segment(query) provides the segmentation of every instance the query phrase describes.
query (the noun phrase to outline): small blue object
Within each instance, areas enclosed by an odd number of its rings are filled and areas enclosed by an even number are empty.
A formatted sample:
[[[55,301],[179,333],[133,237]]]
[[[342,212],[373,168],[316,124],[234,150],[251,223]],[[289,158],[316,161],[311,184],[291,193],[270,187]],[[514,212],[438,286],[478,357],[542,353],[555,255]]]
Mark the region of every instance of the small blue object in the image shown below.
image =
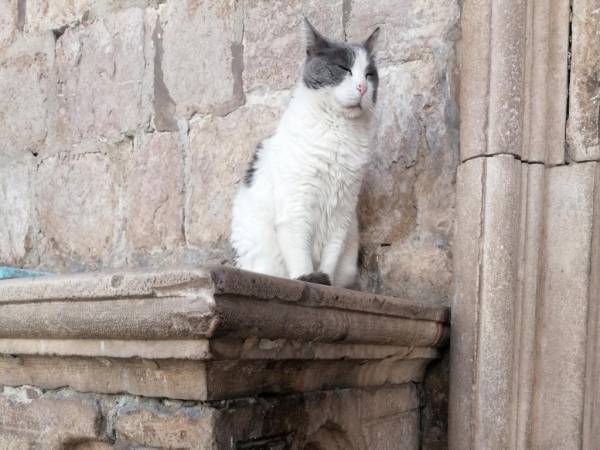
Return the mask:
[[[18,278],[33,277],[37,277],[51,275],[48,273],[36,271],[33,271],[11,267],[0,266],[0,280],[5,279]]]

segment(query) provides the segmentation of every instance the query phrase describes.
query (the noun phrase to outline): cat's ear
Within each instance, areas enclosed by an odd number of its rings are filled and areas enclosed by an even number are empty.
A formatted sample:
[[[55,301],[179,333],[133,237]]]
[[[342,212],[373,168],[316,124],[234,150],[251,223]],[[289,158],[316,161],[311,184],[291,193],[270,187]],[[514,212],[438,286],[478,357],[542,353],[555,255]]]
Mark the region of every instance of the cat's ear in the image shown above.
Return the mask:
[[[303,20],[304,24],[304,28],[306,48],[306,52],[308,56],[315,55],[320,49],[326,48],[330,45],[328,40],[317,31],[316,29],[309,21],[305,16]]]
[[[380,27],[377,27],[371,34],[364,42],[363,45],[367,50],[368,53],[372,53],[374,50],[375,45],[378,39],[378,37],[380,33]]]

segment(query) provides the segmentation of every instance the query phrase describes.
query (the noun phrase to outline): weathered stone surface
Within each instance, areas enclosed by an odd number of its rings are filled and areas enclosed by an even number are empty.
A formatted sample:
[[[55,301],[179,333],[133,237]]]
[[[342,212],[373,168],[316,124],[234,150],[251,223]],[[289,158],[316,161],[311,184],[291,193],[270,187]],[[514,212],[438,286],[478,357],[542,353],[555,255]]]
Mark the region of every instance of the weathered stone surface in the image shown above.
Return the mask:
[[[457,283],[454,307],[451,349],[451,373],[449,439],[451,448],[508,448],[511,434],[511,399],[513,377],[514,333],[513,324],[518,282],[520,208],[514,206],[521,204],[521,163],[509,154],[490,158],[476,158],[461,165],[459,171],[458,195],[462,202],[458,212],[456,257]]]
[[[215,430],[218,414],[214,409],[201,407],[183,408],[169,414],[151,407],[141,408],[133,406],[120,410],[116,419],[115,428],[119,440],[161,448],[183,448],[204,450],[216,448]]]
[[[416,387],[411,384],[373,389],[344,389],[289,396],[241,399],[237,401],[204,403],[142,398],[122,395],[109,396],[90,393],[84,394],[65,389],[58,392],[44,392],[32,387],[6,388],[0,394],[0,403],[6,416],[0,419],[0,448],[7,449],[24,448],[84,450],[181,448],[204,450],[213,450],[229,448],[266,449],[294,448],[303,449],[349,450],[376,449],[405,449],[416,450],[419,446],[419,401]],[[17,428],[3,428],[3,420],[7,418],[26,418],[26,424],[20,421]],[[53,428],[39,430],[41,419],[46,411]],[[32,425],[30,429],[23,431],[25,425]],[[91,428],[91,418],[95,419]]]
[[[77,28],[68,28],[56,43],[56,62],[58,73],[58,138],[69,143],[77,143],[83,139],[100,137],[112,141],[120,141],[124,134],[132,134],[136,129],[147,125],[150,119],[148,95],[150,88],[145,81],[146,60],[144,51],[145,45],[144,10],[135,8],[131,8],[88,24],[83,24]]]
[[[428,366],[420,392],[420,398],[423,408],[421,411],[421,431],[422,435],[421,450],[448,450],[448,421],[449,399],[449,352],[445,350],[441,359],[433,362]]]
[[[241,403],[238,408],[237,415],[224,413],[221,422],[224,432],[219,436],[220,442],[234,441],[252,448],[250,437],[263,438],[265,444],[270,441],[266,437],[271,437],[272,448],[285,448],[285,441],[294,448],[338,450],[379,449],[418,449],[418,413],[414,408],[419,404],[414,384],[377,389],[328,391],[297,397],[284,397],[251,409]],[[286,436],[293,429],[293,434]]]
[[[76,27],[84,23],[88,23],[128,8],[142,8],[149,7],[156,8],[162,0],[26,0],[21,3],[26,3],[24,28],[26,32],[53,31],[59,32],[68,27]]]
[[[420,381],[427,362],[438,356],[437,347],[443,345],[447,331],[448,310],[444,307],[419,305],[397,299],[258,275],[229,268],[216,267],[203,270],[142,273],[129,273],[44,277],[37,280],[7,280],[0,287],[0,351],[8,356],[0,361],[0,383],[13,386],[32,384],[48,389],[66,386],[82,391],[109,393],[125,392],[137,395],[194,400],[209,400],[245,397],[261,393],[314,392],[331,387],[359,387]]]
[[[450,76],[444,63],[430,54],[423,59],[404,64],[402,68],[382,68],[378,121],[373,158],[367,172],[359,205],[365,276],[372,277],[374,272],[378,281],[362,283],[367,289],[425,300],[445,301],[450,297],[451,283],[451,256],[450,251],[452,228],[454,220],[454,184],[458,150],[456,120],[453,100],[442,95],[449,87],[445,79]],[[416,97],[409,93],[417,91],[424,93]]]
[[[521,155],[523,143],[523,123],[522,112],[524,99],[522,94],[525,69],[523,63],[525,52],[525,34],[527,14],[527,2],[516,0],[493,1],[489,0],[468,0],[463,3],[462,40],[463,59],[470,62],[462,66],[460,99],[461,121],[461,157],[463,161],[478,155],[509,154]]]
[[[448,302],[452,294],[452,285],[453,275],[449,237],[417,233],[407,239],[393,245],[381,247],[379,254],[378,268],[380,279],[380,287],[382,292],[405,297],[419,299],[419,301],[441,303]],[[444,230],[444,234],[450,234],[452,230]]]
[[[391,2],[384,0],[374,1],[354,1],[345,6],[344,14],[347,34],[351,40],[361,41],[367,38],[375,27],[380,26],[382,30],[378,45],[378,55],[383,63],[406,63],[421,58],[423,53],[428,53],[430,46],[443,46],[453,39],[449,34],[456,26],[460,15],[459,3],[455,0],[405,0],[398,2]]]
[[[121,339],[26,339],[4,338],[0,340],[0,353],[7,354],[57,356],[84,356],[122,358],[164,359],[207,359],[211,356],[212,346],[207,340],[203,339],[188,340],[184,339],[157,340]],[[379,354],[383,358],[392,356],[399,353],[411,353],[404,347],[385,346]],[[237,355],[233,358],[244,357],[241,355]]]
[[[516,446],[519,450],[527,448],[530,439],[531,407],[535,382],[536,330],[536,318],[541,307],[540,302],[540,285],[539,280],[542,273],[542,243],[544,220],[544,212],[540,205],[544,204],[544,196],[546,180],[546,169],[544,165],[538,164],[522,164],[521,187],[521,207],[519,258],[519,289],[516,303],[514,352],[515,356],[515,369],[514,375],[520,382],[513,382],[513,396],[516,406]]]
[[[480,418],[496,417],[496,420],[481,420],[475,435],[475,447],[480,448],[489,445],[493,448],[505,448],[510,446],[511,424],[510,419],[514,348],[514,331],[513,326],[517,288],[520,211],[518,207],[521,202],[521,171],[520,162],[510,155],[503,155],[492,158],[486,158],[484,179],[486,184],[482,207],[483,219],[479,214],[471,220],[482,220],[483,232],[484,237],[479,262],[480,272],[478,301],[476,306],[481,330],[478,337],[477,370],[477,401]]]
[[[69,25],[75,25],[86,19],[90,19],[95,15],[92,10],[105,8],[108,0],[27,0],[25,10],[25,30],[31,32],[54,30],[58,30]]]
[[[0,52],[0,115],[0,160],[13,159],[20,159],[26,150],[37,154],[45,143],[51,121],[48,110],[49,95],[52,91],[51,82],[51,73],[53,65],[54,41],[51,34],[35,37],[25,37],[17,41],[9,48]]]
[[[399,384],[422,381],[427,362],[438,356],[437,352],[425,351],[406,352],[380,359],[348,359],[342,354],[328,360],[289,360],[272,354],[270,358],[253,360],[209,360],[210,355],[204,355],[202,360],[175,360],[176,353],[163,359],[108,358],[101,356],[102,352],[90,357],[64,357],[20,355],[16,357],[0,357],[0,383],[10,386],[31,384],[47,389],[69,387],[83,392],[118,393],[186,400],[217,400],[246,397],[261,394],[283,394],[316,391],[330,388],[379,386],[385,384]]]
[[[274,130],[287,96],[282,95],[271,99],[269,104],[249,104],[224,117],[209,116],[192,125],[190,131],[190,173],[189,196],[187,200],[188,210],[186,217],[186,239],[188,243],[197,246],[222,245],[229,238],[232,201],[257,144]]]
[[[586,343],[588,324],[589,305],[596,300],[589,297],[589,292],[592,256],[594,205],[594,187],[599,183],[595,178],[598,163],[584,163],[548,169],[546,202],[543,275],[541,289],[542,300],[539,315],[538,336],[536,354],[541,356],[536,367],[533,406],[535,420],[532,430],[532,443],[535,448],[582,449],[582,435],[586,358]]]
[[[593,300],[589,302],[586,359],[586,368],[585,377],[586,383],[584,396],[585,400],[583,416],[583,433],[582,442],[584,448],[592,446],[597,442],[600,435],[600,392],[596,388],[600,383],[600,305]],[[596,164],[594,209],[591,252],[589,300],[600,298],[600,207],[600,163]]]
[[[101,434],[99,424],[101,417],[98,405],[91,399],[83,400],[69,393],[63,395],[59,394],[44,395],[39,389],[32,387],[16,389],[4,387],[0,395],[0,448],[7,449],[27,448],[54,449],[64,448],[63,444],[76,443],[85,440],[93,440]]]
[[[304,31],[302,21],[303,15],[310,19],[315,27],[328,37],[343,41],[343,0],[323,2],[314,0],[271,1],[267,0],[258,0],[244,6],[244,70],[243,74],[244,88],[247,92],[259,88],[274,90],[291,88],[301,78],[301,68],[305,59],[304,46]]]
[[[10,44],[19,25],[19,15],[18,0],[7,0],[0,3],[0,49]]]
[[[91,441],[87,441],[76,443],[69,447],[69,450],[113,450],[116,448],[110,444],[105,442],[95,441]]]
[[[183,152],[176,133],[154,133],[146,135],[136,136],[132,155],[126,173],[127,239],[134,253],[157,251],[176,248],[183,243]]]
[[[183,0],[185,1],[168,2],[161,10],[162,30],[162,72],[164,87],[175,104],[177,114],[188,117],[196,113],[208,113],[225,114],[232,111],[243,102],[242,82],[243,60],[241,37],[243,32],[240,5],[236,2]]]
[[[63,154],[54,155],[43,160],[37,169],[36,194],[35,201],[44,252],[42,264],[55,266],[86,264],[98,264],[111,255],[116,237],[116,226],[118,186],[114,167],[104,148],[100,147],[95,151],[73,155]]]
[[[456,293],[453,299],[451,324],[450,375],[448,423],[448,434],[449,448],[457,450],[474,448],[475,420],[473,416],[473,386],[476,382],[477,362],[474,357],[478,340],[478,327],[474,326],[478,316],[478,300],[480,281],[480,271],[479,267],[481,242],[473,236],[482,236],[482,224],[481,218],[484,193],[484,181],[482,175],[486,158],[476,158],[459,166],[457,181],[457,217],[454,256],[454,262],[456,277],[455,287]]]
[[[205,366],[203,362],[167,359],[159,360],[129,358],[102,358],[23,356],[13,357],[0,355],[0,385],[17,386],[28,384],[35,385],[45,389],[59,389],[66,386],[81,392],[93,392],[110,394],[123,393],[152,397],[194,400],[208,400]]]
[[[252,399],[235,402],[193,406],[181,406],[177,403],[159,404],[154,401],[129,401],[127,405],[118,409],[115,425],[117,445],[140,445],[165,448],[213,449],[228,448],[233,444],[238,448],[303,448],[307,449],[322,448],[329,450],[345,450],[369,448],[385,449],[418,449],[418,401],[415,388],[411,384],[374,390],[341,390],[307,394],[300,396],[270,397],[256,401]]]
[[[568,73],[567,69],[569,45],[570,8],[568,2],[548,2],[543,0],[527,2],[528,8],[526,50],[524,68],[525,72],[524,76],[523,145],[521,156],[523,160],[541,162],[554,165],[565,163],[565,134],[568,87]]]
[[[280,279],[222,267],[194,270],[177,270],[164,272],[99,274],[45,277],[35,280],[6,280],[0,287],[0,303],[3,313],[0,317],[0,336],[10,338],[58,338],[62,339],[85,338],[128,339],[193,339],[227,335],[231,338],[253,337],[323,342],[409,345],[429,347],[443,344],[447,330],[443,324],[448,320],[448,310],[442,307],[422,305],[399,299],[360,293],[343,289],[326,288],[297,281]],[[56,302],[57,297],[68,303]],[[250,284],[254,288],[242,289]]]
[[[567,133],[568,151],[571,158],[576,161],[595,160],[600,160],[600,75],[599,71],[600,63],[600,47],[598,43],[598,31],[600,27],[600,15],[597,2],[593,0],[578,0],[573,3],[572,34],[572,53],[569,98],[569,113]]]
[[[34,169],[31,156],[20,163],[16,162],[11,164],[0,166],[0,265],[13,265],[22,263],[32,245],[33,212],[32,203],[32,184],[31,180]]]

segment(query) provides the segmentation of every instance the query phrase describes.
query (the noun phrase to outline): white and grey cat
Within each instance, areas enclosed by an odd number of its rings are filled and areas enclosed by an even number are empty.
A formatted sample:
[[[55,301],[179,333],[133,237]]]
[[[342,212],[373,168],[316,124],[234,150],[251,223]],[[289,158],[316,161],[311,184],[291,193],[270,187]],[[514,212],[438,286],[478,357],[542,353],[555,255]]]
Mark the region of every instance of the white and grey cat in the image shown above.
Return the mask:
[[[370,131],[378,86],[378,74],[374,59],[374,46],[379,30],[375,30],[363,44],[342,43],[325,38],[305,18],[306,40],[306,56],[302,79],[298,84],[274,135],[259,144],[234,202],[231,241],[239,268],[265,274],[339,286],[349,286],[356,278],[359,240],[356,208],[365,166],[370,156]]]

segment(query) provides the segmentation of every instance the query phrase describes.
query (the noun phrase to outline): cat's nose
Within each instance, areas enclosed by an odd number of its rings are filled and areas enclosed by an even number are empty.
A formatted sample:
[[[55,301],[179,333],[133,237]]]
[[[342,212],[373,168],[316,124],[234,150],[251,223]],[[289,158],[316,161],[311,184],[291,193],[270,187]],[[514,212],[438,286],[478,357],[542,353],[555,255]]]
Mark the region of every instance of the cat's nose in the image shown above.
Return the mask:
[[[358,84],[357,88],[361,96],[362,96],[366,93],[367,89],[367,86],[365,82],[362,82]]]

